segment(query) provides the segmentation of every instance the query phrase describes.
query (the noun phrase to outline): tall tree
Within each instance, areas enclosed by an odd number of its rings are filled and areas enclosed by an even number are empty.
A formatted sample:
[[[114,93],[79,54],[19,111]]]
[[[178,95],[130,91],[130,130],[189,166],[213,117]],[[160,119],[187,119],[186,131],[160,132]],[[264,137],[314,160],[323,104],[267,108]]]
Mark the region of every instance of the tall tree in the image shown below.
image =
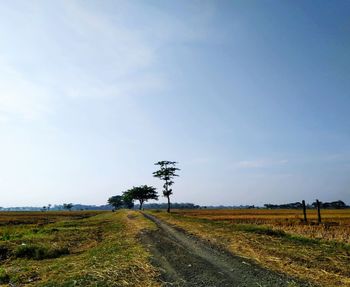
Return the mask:
[[[175,183],[171,180],[176,176],[178,176],[175,172],[181,170],[175,166],[178,162],[170,161],[160,161],[154,164],[158,166],[159,166],[159,170],[153,172],[153,176],[165,181],[164,185],[163,186],[163,195],[167,198],[168,204],[167,212],[170,212],[170,205],[171,207],[170,200],[170,195],[173,194],[172,191],[171,186]]]
[[[123,195],[124,197],[129,199],[138,200],[140,204],[139,210],[140,209],[141,211],[144,202],[148,201],[149,199],[153,199],[158,200],[158,196],[156,190],[157,189],[151,186],[144,185],[137,187],[132,187],[134,188],[130,189],[123,193]]]

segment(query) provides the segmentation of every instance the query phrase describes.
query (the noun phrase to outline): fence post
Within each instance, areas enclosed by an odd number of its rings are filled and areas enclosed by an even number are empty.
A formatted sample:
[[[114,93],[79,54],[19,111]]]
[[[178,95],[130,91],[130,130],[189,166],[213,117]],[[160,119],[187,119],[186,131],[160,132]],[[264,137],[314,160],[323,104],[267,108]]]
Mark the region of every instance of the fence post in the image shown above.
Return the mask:
[[[303,213],[304,219],[305,224],[307,221],[306,209],[305,200],[302,200]]]
[[[318,218],[318,224],[322,223],[321,222],[321,216],[320,207],[320,203],[318,199],[316,199],[317,208]]]

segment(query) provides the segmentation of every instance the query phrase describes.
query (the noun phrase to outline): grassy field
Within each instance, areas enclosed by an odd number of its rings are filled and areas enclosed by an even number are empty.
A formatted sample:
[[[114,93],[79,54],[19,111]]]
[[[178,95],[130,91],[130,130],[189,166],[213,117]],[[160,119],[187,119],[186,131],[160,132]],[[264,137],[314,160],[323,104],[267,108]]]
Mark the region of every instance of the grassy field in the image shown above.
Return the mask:
[[[150,229],[154,228],[153,224],[145,219],[137,212],[132,211],[106,212],[4,212],[0,213],[0,285],[6,286],[10,283],[14,286],[109,286],[159,286],[156,280],[157,272],[149,263],[149,255],[138,242],[137,235],[144,228]]]
[[[325,286],[350,286],[350,247],[349,243],[350,229],[350,210],[326,210],[322,212],[325,225],[316,225],[316,216],[315,211],[308,211],[309,223],[304,225],[301,221],[302,215],[301,210],[258,210],[254,209],[240,210],[203,210],[176,210],[170,214],[155,211],[151,213],[162,219],[185,230],[186,231],[214,244],[218,245],[234,253],[254,260],[258,263],[270,269],[281,272]]]

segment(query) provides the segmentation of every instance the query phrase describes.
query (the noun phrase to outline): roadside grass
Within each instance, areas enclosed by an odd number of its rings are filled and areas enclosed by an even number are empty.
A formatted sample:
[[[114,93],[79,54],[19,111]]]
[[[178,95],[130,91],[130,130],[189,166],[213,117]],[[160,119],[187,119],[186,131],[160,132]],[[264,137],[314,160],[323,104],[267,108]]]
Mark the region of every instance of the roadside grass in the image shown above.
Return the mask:
[[[350,245],[339,241],[325,240],[307,237],[279,229],[275,229],[268,225],[245,224],[235,223],[225,220],[213,220],[196,216],[190,216],[189,212],[185,212],[185,217],[180,210],[170,214],[163,212],[158,212],[152,211],[153,215],[171,224],[181,228],[187,232],[213,244],[226,249],[237,255],[248,258],[265,267],[280,272],[285,273],[303,280],[306,280],[321,286],[350,286]]]
[[[88,217],[71,218],[71,214],[67,214],[67,221],[64,216],[55,214],[55,219],[49,218],[50,222],[55,221],[44,225],[38,225],[34,220],[28,221],[30,215],[26,215],[26,224],[0,227],[0,261],[1,265],[0,272],[0,285],[6,286],[10,283],[14,286],[44,286],[51,287],[90,286],[160,286],[156,279],[159,273],[149,264],[149,255],[138,241],[137,236],[142,230],[155,228],[154,224],[147,220],[140,214],[134,211],[122,210],[114,213],[109,212],[94,214]],[[50,217],[50,212],[46,212],[46,216]]]

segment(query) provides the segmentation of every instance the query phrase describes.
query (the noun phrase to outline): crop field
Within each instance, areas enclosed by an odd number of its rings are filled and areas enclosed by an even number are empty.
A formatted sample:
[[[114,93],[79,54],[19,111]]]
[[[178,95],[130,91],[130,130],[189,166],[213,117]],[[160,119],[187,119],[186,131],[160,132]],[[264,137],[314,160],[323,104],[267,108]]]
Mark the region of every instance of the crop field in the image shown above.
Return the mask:
[[[158,284],[155,280],[157,273],[148,262],[148,255],[138,241],[136,237],[143,228],[153,229],[152,224],[144,219],[142,215],[134,211],[106,212],[83,211],[51,212],[0,212],[0,286],[60,286],[157,286]]]
[[[0,226],[4,226],[27,225],[41,225],[58,222],[63,220],[80,219],[87,218],[103,212],[99,211],[76,211],[72,212],[68,211],[58,211],[42,212],[38,211],[36,212],[0,212]]]
[[[333,240],[344,243],[350,244],[350,209],[322,210],[322,221],[324,224],[317,224],[317,210],[307,210],[307,214],[308,222],[304,224],[302,211],[293,209],[277,210],[256,209],[214,210],[201,209],[199,210],[177,211],[177,213],[187,217],[192,217],[217,221],[227,221],[233,224],[242,224],[265,225],[275,230],[279,230],[296,235],[301,235],[310,238],[329,240]]]
[[[315,210],[307,210],[308,224],[302,222],[303,215],[301,210],[276,210],[254,209],[220,210],[200,209],[198,210],[176,210],[171,214],[159,211],[151,211],[155,216],[169,223],[182,229],[186,232],[243,257],[252,259],[258,264],[270,269],[309,281],[319,286],[350,286],[350,210],[322,210],[322,220],[325,224],[317,225],[317,215]]]

